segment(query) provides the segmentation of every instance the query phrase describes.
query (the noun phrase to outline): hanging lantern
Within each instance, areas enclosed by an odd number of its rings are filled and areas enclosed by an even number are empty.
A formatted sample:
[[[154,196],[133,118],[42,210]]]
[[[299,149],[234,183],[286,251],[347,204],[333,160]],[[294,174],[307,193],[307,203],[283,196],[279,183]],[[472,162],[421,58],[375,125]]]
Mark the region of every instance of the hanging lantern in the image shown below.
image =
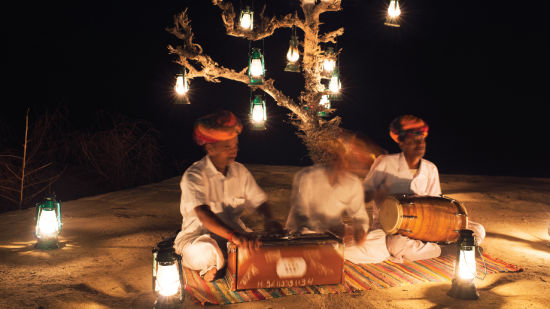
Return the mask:
[[[322,109],[327,109],[319,111],[318,114],[319,117],[324,117],[328,116],[328,112],[326,110],[330,109],[331,107],[331,102],[328,95],[323,95],[319,103]]]
[[[250,54],[249,58],[248,75],[250,79],[250,84],[255,85],[259,85],[263,84],[263,81],[265,73],[264,59],[260,49],[258,48],[253,48]]]
[[[40,249],[52,249],[59,248],[58,237],[61,231],[61,212],[60,203],[56,201],[54,196],[47,196],[43,202],[36,205],[35,218],[35,235],[37,239],[36,247]]]
[[[157,297],[154,308],[171,308],[184,301],[184,291],[185,287],[183,279],[184,275],[181,263],[181,256],[175,253],[173,246],[173,239],[172,239],[162,241],[157,244],[157,248],[153,249],[153,276],[152,280],[153,288],[153,292]]]
[[[328,47],[326,51],[325,52],[325,57],[323,61],[323,76],[326,78],[330,78],[332,75],[332,73],[336,66],[336,59],[334,51],[332,47]]]
[[[458,254],[455,263],[454,276],[452,282],[452,289],[446,294],[454,298],[474,300],[479,298],[474,281],[476,274],[477,274],[476,267],[475,251],[476,247],[472,230],[462,229],[460,232],[457,244],[458,246]]]
[[[341,82],[339,76],[339,72],[338,68],[335,68],[333,71],[331,78],[329,82],[328,89],[331,93],[331,96],[336,97],[339,95],[341,88]]]
[[[187,95],[189,90],[189,82],[187,78],[185,72],[185,68],[182,72],[176,75],[176,81],[175,86],[174,88],[176,93],[177,99],[176,103],[183,104],[190,104],[189,100]]]
[[[248,5],[247,7],[246,5],[245,9],[241,10],[240,17],[240,26],[243,30],[247,30],[252,31],[253,29],[253,12]]]
[[[398,0],[391,0],[389,5],[388,7],[386,20],[384,24],[388,26],[395,27],[400,27],[399,21],[399,17],[401,13]]]
[[[261,95],[255,95],[255,99],[251,101],[251,108],[250,112],[252,128],[254,130],[266,130],[265,123],[267,119],[266,106],[265,101]]]
[[[288,72],[300,72],[300,65],[298,61],[300,56],[299,54],[298,43],[298,39],[296,35],[292,35],[290,41],[289,47],[286,57],[287,55],[287,64],[284,70]]]

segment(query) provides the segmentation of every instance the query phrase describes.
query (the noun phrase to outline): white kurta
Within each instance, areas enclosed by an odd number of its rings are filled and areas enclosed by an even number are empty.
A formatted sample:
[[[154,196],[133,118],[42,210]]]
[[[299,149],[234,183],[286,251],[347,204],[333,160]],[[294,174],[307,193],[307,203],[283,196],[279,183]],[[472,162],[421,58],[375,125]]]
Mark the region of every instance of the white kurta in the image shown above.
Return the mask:
[[[203,274],[213,267],[221,269],[225,262],[221,251],[217,243],[210,235],[208,230],[204,227],[194,211],[195,207],[203,205],[208,205],[212,211],[226,224],[235,230],[242,231],[248,230],[240,218],[244,209],[253,210],[266,201],[267,197],[265,193],[257,184],[251,173],[240,163],[234,162],[229,165],[226,176],[216,170],[209,157],[205,156],[201,160],[194,163],[183,174],[180,184],[181,191],[180,210],[183,218],[181,230],[176,237],[174,247],[177,253],[182,255],[182,262],[184,266],[194,270],[199,270]]]
[[[365,191],[374,191],[385,187],[389,194],[411,194],[435,196],[441,196],[441,190],[439,176],[437,167],[431,162],[425,159],[421,159],[420,165],[415,174],[411,173],[403,153],[384,155],[377,158],[373,164],[363,183]],[[439,256],[442,253],[440,247],[434,243],[426,243],[399,235],[389,235],[387,241],[388,249],[392,256],[392,260],[398,262],[402,262],[403,258],[410,260],[426,259]],[[479,245],[485,236],[485,228],[480,224],[475,222],[469,221],[468,228],[473,230]],[[374,203],[373,212],[374,226],[379,226],[378,217],[379,209]]]
[[[363,228],[367,233],[369,228],[369,221],[364,202],[364,194],[360,179],[351,173],[345,173],[339,178],[335,185],[330,185],[325,166],[316,165],[301,170],[295,175],[291,198],[291,207],[287,221],[286,228],[292,233],[308,229],[315,232],[325,232],[329,230],[342,230],[344,225],[342,217],[344,213],[354,219],[354,223],[357,228]],[[376,230],[368,233],[366,242],[360,246],[354,244],[345,246],[344,253],[345,258],[355,263],[375,263],[383,261],[389,257],[385,241],[385,233],[381,230]]]

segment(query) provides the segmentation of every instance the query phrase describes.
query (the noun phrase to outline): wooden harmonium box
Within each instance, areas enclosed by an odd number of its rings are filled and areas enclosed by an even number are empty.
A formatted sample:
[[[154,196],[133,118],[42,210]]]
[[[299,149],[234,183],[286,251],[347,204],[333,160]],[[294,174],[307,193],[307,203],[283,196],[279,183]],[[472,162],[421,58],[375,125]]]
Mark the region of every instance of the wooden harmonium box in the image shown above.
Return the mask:
[[[228,252],[226,280],[230,290],[265,288],[277,288],[314,285],[335,284],[342,283],[343,278],[344,252],[344,247],[340,238],[330,234],[312,233],[314,234],[305,234],[285,236],[280,235],[273,237],[260,237],[262,244],[258,250],[250,250],[240,247],[228,241]]]

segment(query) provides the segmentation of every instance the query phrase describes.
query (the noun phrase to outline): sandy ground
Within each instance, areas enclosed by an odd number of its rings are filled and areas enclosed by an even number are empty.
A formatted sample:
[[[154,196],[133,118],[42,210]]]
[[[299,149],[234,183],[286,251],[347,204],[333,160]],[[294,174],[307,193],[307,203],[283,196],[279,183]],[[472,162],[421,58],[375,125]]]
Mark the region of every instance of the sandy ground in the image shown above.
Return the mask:
[[[33,209],[3,213],[0,229],[0,308],[152,308],[155,299],[151,290],[152,249],[162,238],[173,235],[180,227],[181,217],[179,213],[179,176],[161,182],[132,189],[67,201],[58,196],[62,202],[63,226],[61,237],[62,248],[58,250],[41,251],[34,248],[33,225]],[[548,227],[550,220],[550,179],[449,175],[441,175],[443,192],[465,204],[472,219],[485,225],[488,234],[483,246],[488,254],[525,268],[522,273],[488,275],[483,281],[475,281],[481,298],[476,301],[463,301],[449,298],[446,294],[451,285],[435,283],[366,291],[362,293],[338,295],[312,295],[285,297],[272,300],[225,306],[231,308],[461,308],[467,307],[484,308],[550,308],[550,253]],[[250,169],[268,194],[272,205],[278,209],[277,218],[284,222],[288,209],[288,200],[292,178],[299,167],[251,165]],[[196,308],[201,307],[188,298],[181,308]],[[250,216],[247,222],[252,225],[257,224],[257,218]]]

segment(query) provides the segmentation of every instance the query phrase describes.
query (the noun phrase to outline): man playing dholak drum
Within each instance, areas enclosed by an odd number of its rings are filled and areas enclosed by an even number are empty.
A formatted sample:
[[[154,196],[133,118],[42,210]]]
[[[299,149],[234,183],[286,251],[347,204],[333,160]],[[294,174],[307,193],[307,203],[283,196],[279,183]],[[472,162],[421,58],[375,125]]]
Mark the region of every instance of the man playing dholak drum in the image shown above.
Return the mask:
[[[379,205],[387,195],[400,194],[410,194],[434,196],[441,196],[441,190],[437,167],[431,162],[423,158],[426,148],[426,138],[428,134],[428,125],[420,118],[410,115],[405,115],[395,118],[390,125],[390,136],[398,144],[402,152],[397,154],[379,156],[372,166],[363,183],[365,191],[366,203],[374,199],[373,214],[374,227],[379,226]],[[397,234],[387,236],[387,247],[391,255],[390,260],[400,263],[405,259],[411,261],[436,257],[442,254],[439,244],[420,241]],[[475,239],[478,246],[485,237],[485,229],[481,224],[469,221],[467,228],[474,231]]]
[[[250,172],[241,164],[234,161],[238,151],[238,136],[242,130],[242,125],[232,112],[222,111],[199,118],[194,127],[194,138],[198,145],[203,146],[207,154],[201,160],[194,163],[186,170],[180,182],[181,193],[180,211],[183,217],[182,228],[175,239],[174,246],[176,252],[182,256],[182,262],[183,266],[193,270],[198,270],[205,280],[210,281],[214,279],[217,271],[223,267],[225,262],[224,255],[219,247],[225,248],[225,242],[229,240],[241,247],[252,249],[259,247],[259,241],[248,235],[249,230],[239,218],[244,209],[255,210],[263,214],[266,224],[266,229],[280,228],[279,224],[271,220],[271,210],[266,202],[267,197],[263,190],[259,187]]]
[[[389,256],[386,245],[386,235],[383,230],[377,229],[369,232],[369,221],[364,202],[364,194],[360,178],[352,172],[364,169],[363,177],[373,161],[372,154],[362,141],[351,134],[347,133],[342,130],[336,136],[328,138],[322,142],[321,148],[325,151],[326,157],[323,163],[302,169],[295,175],[291,197],[291,209],[287,220],[286,227],[290,233],[325,232],[331,232],[344,238],[344,258],[354,263],[377,263],[386,260]],[[351,219],[351,226],[346,229],[343,218],[344,214]]]

